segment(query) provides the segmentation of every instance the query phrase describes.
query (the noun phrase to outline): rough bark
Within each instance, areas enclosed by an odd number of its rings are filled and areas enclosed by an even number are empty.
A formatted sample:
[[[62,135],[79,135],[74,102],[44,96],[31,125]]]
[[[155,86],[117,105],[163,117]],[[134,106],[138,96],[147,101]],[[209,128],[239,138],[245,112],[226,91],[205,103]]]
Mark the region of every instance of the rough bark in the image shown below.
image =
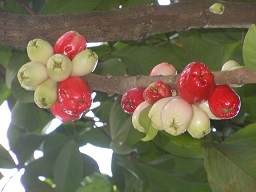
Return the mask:
[[[53,43],[60,35],[69,30],[75,30],[82,34],[87,38],[88,42],[103,42],[116,41],[137,40],[144,39],[152,35],[175,31],[188,30],[192,28],[248,28],[251,23],[256,23],[256,3],[250,4],[245,3],[227,2],[223,3],[226,9],[222,15],[213,14],[208,9],[213,2],[202,0],[196,1],[182,2],[165,6],[150,5],[134,7],[111,11],[95,11],[87,13],[50,15],[27,15],[13,14],[0,12],[0,45],[5,45],[17,47],[25,47],[30,39],[37,38],[41,38]]]

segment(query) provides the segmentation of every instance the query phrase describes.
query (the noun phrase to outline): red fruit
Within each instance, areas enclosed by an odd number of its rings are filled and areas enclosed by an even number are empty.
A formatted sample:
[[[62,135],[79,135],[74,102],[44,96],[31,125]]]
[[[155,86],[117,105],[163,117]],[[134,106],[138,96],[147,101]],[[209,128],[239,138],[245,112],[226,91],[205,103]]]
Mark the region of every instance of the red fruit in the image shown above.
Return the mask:
[[[157,101],[165,97],[169,97],[172,96],[172,90],[170,86],[161,81],[158,81],[151,84],[145,89],[143,93],[143,97],[148,103],[152,105]]]
[[[58,100],[57,100],[54,105],[50,108],[52,113],[55,117],[59,119],[63,122],[71,122],[77,120],[79,120],[81,116],[80,114],[76,115],[71,115],[66,113],[60,106],[60,104]]]
[[[132,114],[134,112],[138,105],[144,101],[143,94],[143,90],[144,92],[145,88],[132,88],[124,93],[121,100],[121,106],[124,111],[129,114]]]
[[[70,77],[65,80],[59,83],[58,88],[58,99],[60,103],[60,107],[68,114],[73,115],[78,115],[82,113],[90,108],[92,103],[91,92],[89,87],[86,81],[80,77]]]
[[[178,92],[179,95],[188,102],[192,104],[198,104],[204,101],[208,100],[208,99],[214,91],[215,87],[214,77],[211,71],[207,67],[207,66],[202,63],[198,62],[192,62],[186,66],[178,78],[177,88]]]
[[[86,49],[86,40],[82,35],[75,31],[68,31],[60,37],[58,38],[53,48],[55,54],[60,53],[58,54],[63,54],[67,56],[72,60],[76,54],[85,49]]]
[[[238,113],[240,109],[241,103],[239,95],[229,86],[227,85],[217,85],[215,89],[208,101],[211,112],[217,117],[227,119],[235,117]]]

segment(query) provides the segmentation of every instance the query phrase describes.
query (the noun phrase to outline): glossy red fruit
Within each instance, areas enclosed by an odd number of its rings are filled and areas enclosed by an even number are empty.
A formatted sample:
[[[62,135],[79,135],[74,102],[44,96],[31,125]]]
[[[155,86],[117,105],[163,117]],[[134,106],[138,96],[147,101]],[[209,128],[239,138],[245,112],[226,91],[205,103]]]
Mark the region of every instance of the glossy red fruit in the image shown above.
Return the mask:
[[[188,102],[192,104],[198,104],[209,99],[215,88],[214,76],[208,67],[202,63],[198,62],[192,62],[185,67],[178,78],[177,89],[179,95]]]
[[[145,89],[143,93],[143,97],[148,103],[152,105],[157,101],[165,97],[169,97],[172,96],[172,90],[170,86],[165,83],[161,81],[157,81],[157,82],[152,83]]]
[[[227,119],[235,117],[239,112],[241,104],[240,98],[239,96],[230,86],[226,85],[217,85],[215,89],[208,101],[211,112],[216,116],[220,118]]]
[[[75,31],[68,31],[60,37],[58,38],[53,48],[55,54],[60,53],[58,54],[63,54],[67,56],[72,60],[76,54],[85,49],[86,49],[86,39],[82,35]]]
[[[54,105],[50,108],[53,115],[57,118],[61,120],[61,121],[65,123],[66,122],[72,122],[76,120],[79,120],[81,116],[81,114],[73,115],[68,114],[60,107],[60,103],[57,101],[59,100],[57,100]]]
[[[143,90],[144,92],[145,88],[132,88],[124,93],[121,100],[121,106],[124,111],[129,114],[132,114],[134,112],[138,105],[144,101],[143,94]]]
[[[90,108],[92,103],[91,92],[89,87],[86,81],[80,77],[70,77],[65,80],[59,83],[58,88],[58,98],[60,105],[60,106],[67,114],[74,115],[78,115],[82,113]]]

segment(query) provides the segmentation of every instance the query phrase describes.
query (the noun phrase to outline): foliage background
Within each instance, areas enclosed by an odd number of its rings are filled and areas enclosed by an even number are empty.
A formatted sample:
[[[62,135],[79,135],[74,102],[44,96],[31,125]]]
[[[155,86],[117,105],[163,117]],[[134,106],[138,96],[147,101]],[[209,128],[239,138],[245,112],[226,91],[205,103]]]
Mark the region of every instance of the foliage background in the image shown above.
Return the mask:
[[[97,118],[84,116],[79,122],[67,124],[62,124],[54,131],[49,134],[44,134],[53,117],[49,111],[38,109],[33,102],[33,93],[23,90],[18,83],[16,74],[21,65],[28,61],[25,49],[12,47],[0,46],[0,64],[1,68],[0,89],[0,104],[6,100],[12,112],[12,120],[8,130],[8,137],[12,151],[16,154],[19,163],[15,164],[11,155],[0,145],[0,168],[24,168],[25,172],[21,180],[27,192],[45,191],[56,192],[109,192],[113,191],[128,192],[176,192],[180,191],[215,192],[227,191],[238,192],[245,191],[250,192],[255,191],[256,185],[256,97],[254,84],[249,84],[235,89],[241,97],[242,107],[238,116],[232,120],[211,121],[211,126],[217,130],[199,140],[191,138],[187,133],[176,137],[160,131],[154,140],[147,142],[139,141],[144,136],[133,128],[131,122],[131,116],[124,113],[120,106],[120,95],[109,96],[102,92],[97,92],[93,102],[101,102],[100,106],[91,110]],[[256,45],[252,43],[256,36],[255,28],[252,28],[245,42],[244,40],[247,30],[239,29],[199,29],[176,33],[176,32],[152,36],[147,39],[139,41],[115,42],[105,42],[100,46],[92,48],[99,56],[99,62],[95,73],[102,75],[111,74],[116,76],[131,75],[148,75],[153,67],[159,63],[165,61],[174,65],[179,73],[189,62],[196,61],[204,62],[212,71],[220,71],[222,64],[231,59],[249,67],[254,67],[255,62],[249,62],[255,59],[254,52]],[[98,10],[113,10],[130,6],[159,3],[155,0],[88,0],[84,1],[76,0],[25,0],[30,9],[39,14],[77,13]],[[97,163],[90,157],[79,152],[79,147],[89,143],[96,146],[113,149],[112,169],[113,177],[100,174]],[[0,11],[11,13],[30,14],[21,6],[20,1],[11,0],[7,1],[0,1]],[[33,159],[32,155],[35,150],[41,150],[45,155],[38,159]],[[47,179],[43,182],[37,178],[43,176]],[[103,126],[97,126],[96,121],[103,122]],[[243,54],[247,54],[247,59],[244,59]]]

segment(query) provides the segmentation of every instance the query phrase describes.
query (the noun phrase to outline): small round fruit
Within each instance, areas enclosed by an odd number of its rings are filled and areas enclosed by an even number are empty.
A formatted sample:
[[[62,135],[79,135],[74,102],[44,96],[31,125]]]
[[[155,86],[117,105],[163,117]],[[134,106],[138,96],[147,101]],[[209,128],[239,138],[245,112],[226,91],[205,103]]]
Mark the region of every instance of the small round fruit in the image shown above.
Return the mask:
[[[61,108],[67,113],[71,115],[78,115],[84,112],[90,108],[92,103],[91,91],[90,90],[89,86],[85,80],[80,77],[70,77],[65,80],[59,83],[58,86],[58,98]]]
[[[164,130],[168,133],[174,136],[180,135],[181,134],[185,132],[189,125],[191,121],[193,114],[193,110],[191,104],[190,104],[185,100],[180,97],[176,97],[172,99],[164,106],[164,107],[161,112],[162,125]]]
[[[86,40],[82,35],[75,31],[69,31],[65,33],[60,37],[58,38],[53,48],[54,50],[54,54],[63,54],[70,58],[72,60],[76,54],[85,49],[86,49]]]
[[[20,84],[24,89],[33,91],[43,82],[49,78],[47,72],[45,65],[41,63],[34,61],[32,61],[22,65],[17,74],[17,77]]]
[[[223,4],[219,3],[215,3],[209,7],[209,11],[215,14],[216,14],[220,15],[224,13],[225,6]]]
[[[72,63],[70,59],[66,56],[61,54],[54,54],[48,59],[47,64],[47,72],[50,78],[55,81],[58,82],[60,82],[66,79],[70,76],[72,69]]]
[[[215,88],[215,84],[214,77],[212,73],[208,67],[202,63],[198,62],[192,62],[185,67],[178,78],[177,87],[178,94],[184,99],[190,103],[193,104],[198,104],[209,99]]]
[[[29,42],[27,46],[27,54],[30,60],[33,61],[39,62],[46,65],[47,61],[53,54],[53,46],[52,48],[51,44],[44,40],[40,39],[36,39],[29,41]]]
[[[138,105],[144,101],[145,101],[143,97],[143,91],[146,89],[144,88],[132,88],[124,93],[121,100],[121,106],[125,113],[132,114],[134,112]]]
[[[150,73],[150,76],[157,76],[161,75],[165,76],[172,75],[177,75],[177,70],[173,67],[174,66],[166,62],[161,62],[163,63],[160,63],[153,68]]]
[[[215,89],[208,101],[210,109],[215,116],[224,119],[229,119],[234,117],[239,113],[241,104],[240,98],[239,96],[230,86],[226,85],[217,85]]]
[[[85,49],[79,53],[73,58],[72,63],[73,66],[71,76],[84,76],[94,71],[98,62],[98,56],[96,53],[89,49]]]
[[[203,137],[209,133],[210,133],[211,130],[210,125],[210,120],[207,114],[200,108],[196,105],[192,105],[193,110],[193,114],[189,127],[188,126],[187,131],[193,138],[197,138],[198,139]]]
[[[57,98],[57,83],[54,81],[50,79],[48,79],[37,87],[34,93],[34,101],[39,108],[49,109],[47,108],[49,108],[56,102]]]
[[[157,81],[152,83],[144,90],[143,95],[144,100],[148,102],[148,103],[152,105],[159,100],[165,97],[169,97],[172,96],[172,90],[170,86],[165,83],[161,81]]]
[[[57,100],[54,105],[50,108],[52,113],[55,117],[59,119],[63,122],[65,123],[72,122],[76,120],[79,120],[81,118],[82,114],[71,115],[66,113],[60,106],[60,104],[58,100]]]

